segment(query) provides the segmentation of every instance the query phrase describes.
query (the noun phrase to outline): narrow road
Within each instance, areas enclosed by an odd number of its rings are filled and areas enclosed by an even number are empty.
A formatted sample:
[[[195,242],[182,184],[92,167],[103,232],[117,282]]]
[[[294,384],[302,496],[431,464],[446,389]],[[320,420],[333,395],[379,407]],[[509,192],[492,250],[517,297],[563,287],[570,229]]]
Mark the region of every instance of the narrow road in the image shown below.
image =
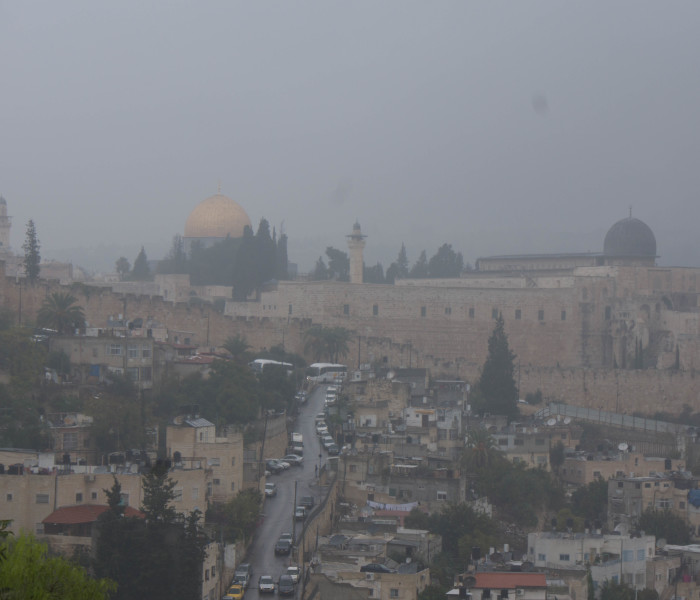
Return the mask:
[[[314,392],[308,396],[307,403],[301,407],[295,430],[303,435],[304,451],[304,462],[302,467],[293,466],[278,475],[271,475],[268,480],[277,484],[278,492],[276,497],[266,498],[263,507],[264,519],[257,532],[245,562],[252,563],[253,574],[250,586],[245,595],[246,600],[258,598],[271,598],[272,594],[259,594],[257,587],[260,575],[271,575],[276,582],[292,563],[291,556],[275,556],[274,545],[282,533],[291,533],[296,537],[302,529],[302,522],[294,522],[295,496],[295,482],[297,501],[303,496],[313,496],[318,505],[322,491],[317,484],[316,466],[325,463],[326,453],[322,448],[315,432],[315,415],[323,410],[326,386],[318,386]],[[299,596],[299,588],[295,596]]]

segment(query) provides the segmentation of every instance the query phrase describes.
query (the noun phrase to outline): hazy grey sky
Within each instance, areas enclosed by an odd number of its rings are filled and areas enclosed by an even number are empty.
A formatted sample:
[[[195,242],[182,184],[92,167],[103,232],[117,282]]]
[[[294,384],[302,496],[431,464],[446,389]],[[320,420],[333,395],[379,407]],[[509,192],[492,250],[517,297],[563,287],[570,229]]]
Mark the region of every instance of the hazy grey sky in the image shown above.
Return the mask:
[[[13,216],[12,246],[20,248],[28,218],[35,220],[44,255],[90,265],[100,251],[84,256],[85,248],[105,246],[108,267],[123,252],[132,260],[142,243],[151,258],[161,257],[197,203],[218,189],[244,206],[255,227],[262,216],[279,228],[282,221],[290,240],[290,258],[307,271],[329,244],[345,250],[345,236],[358,218],[367,236],[366,262],[390,264],[405,241],[411,263],[423,248],[431,255],[446,241],[472,262],[479,255],[520,252],[601,250],[605,231],[632,210],[655,231],[662,264],[698,264],[697,225],[700,218],[700,2],[466,2],[354,1],[282,2],[0,2],[0,190]]]

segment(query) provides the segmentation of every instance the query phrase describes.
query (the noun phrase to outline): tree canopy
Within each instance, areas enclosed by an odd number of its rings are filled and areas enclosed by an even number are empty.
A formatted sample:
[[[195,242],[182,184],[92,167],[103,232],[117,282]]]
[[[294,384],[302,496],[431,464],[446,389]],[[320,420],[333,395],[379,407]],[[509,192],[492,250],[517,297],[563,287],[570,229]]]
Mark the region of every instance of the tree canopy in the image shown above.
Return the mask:
[[[77,304],[77,298],[68,293],[60,292],[52,292],[44,301],[37,315],[37,324],[41,326],[56,330],[59,334],[72,333],[72,329],[84,327],[85,322],[85,317],[83,308]]]
[[[151,273],[144,247],[142,245],[141,249],[134,262],[131,274],[131,279],[135,281],[147,281],[151,279]]]
[[[23,243],[24,257],[23,263],[26,277],[32,284],[39,278],[41,257],[40,254],[40,246],[34,222],[31,218],[27,224],[25,242]]]
[[[478,386],[479,391],[483,398],[482,412],[488,412],[492,414],[505,415],[510,419],[518,415],[518,392],[514,376],[514,366],[515,354],[510,350],[507,336],[504,329],[504,318],[499,314],[488,342],[488,354],[484,364]]]

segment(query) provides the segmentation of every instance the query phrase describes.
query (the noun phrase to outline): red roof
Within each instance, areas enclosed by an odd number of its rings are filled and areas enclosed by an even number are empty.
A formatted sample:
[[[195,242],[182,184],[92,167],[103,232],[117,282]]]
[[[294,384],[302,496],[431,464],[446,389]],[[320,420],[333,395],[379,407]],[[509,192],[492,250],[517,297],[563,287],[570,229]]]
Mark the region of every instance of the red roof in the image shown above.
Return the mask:
[[[475,573],[476,583],[473,587],[483,589],[510,589],[532,587],[546,587],[546,575],[542,573],[506,572],[490,572],[486,573]]]
[[[80,505],[63,507],[58,509],[46,517],[42,522],[46,524],[72,524],[91,523],[97,521],[98,517],[110,508],[106,505]],[[145,515],[133,507],[127,506],[124,514],[128,517],[139,517],[143,518]]]

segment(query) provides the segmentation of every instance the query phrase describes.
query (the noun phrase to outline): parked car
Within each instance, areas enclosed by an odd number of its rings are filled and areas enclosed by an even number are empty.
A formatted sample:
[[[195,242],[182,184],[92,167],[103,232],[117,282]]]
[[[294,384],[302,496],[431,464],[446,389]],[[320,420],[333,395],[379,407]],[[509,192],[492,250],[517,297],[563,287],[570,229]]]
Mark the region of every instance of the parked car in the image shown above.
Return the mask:
[[[303,466],[303,456],[296,454],[286,454],[281,460],[289,463],[294,466]]]
[[[235,574],[245,574],[249,577],[252,577],[253,573],[253,569],[251,564],[249,563],[242,563],[240,564],[239,564],[235,571]]]
[[[278,474],[284,470],[283,466],[275,459],[271,459],[266,461],[266,470],[274,474]]]
[[[265,485],[265,496],[268,497],[273,497],[277,495],[277,485],[273,482],[267,482]]]
[[[316,426],[316,433],[320,436],[322,436],[328,434],[328,427],[324,424],[320,424]]]
[[[282,533],[279,538],[281,540],[287,540],[291,543],[293,539],[293,537],[291,533],[285,532],[286,533]]]
[[[291,576],[287,574],[284,574],[279,577],[277,590],[279,595],[283,596],[285,595],[289,596],[294,595],[295,591],[295,586]]]
[[[292,546],[291,540],[279,539],[275,545],[274,551],[275,555],[290,555]]]
[[[396,572],[385,565],[380,563],[369,563],[362,566],[360,570],[361,572],[384,573],[392,573]]]
[[[300,577],[301,571],[299,567],[297,566],[289,566],[287,569],[286,574],[289,575],[294,583],[298,583]]]
[[[297,506],[295,510],[295,519],[303,521],[306,517],[306,511],[305,507],[301,506]]]
[[[299,502],[299,505],[302,506],[308,510],[312,509],[313,508],[315,504],[315,500],[313,496],[302,496]]]
[[[275,584],[272,576],[268,575],[263,575],[259,577],[258,588],[260,593],[275,593]]]
[[[327,450],[329,455],[336,456],[339,454],[340,450],[337,444],[333,443],[329,445],[328,444]]]
[[[238,584],[233,584],[229,589],[224,597],[228,600],[242,600],[245,591],[244,587]]]
[[[246,573],[238,572],[234,575],[233,582],[234,585],[238,585],[245,589],[247,589],[249,585],[250,580],[250,576]]]

